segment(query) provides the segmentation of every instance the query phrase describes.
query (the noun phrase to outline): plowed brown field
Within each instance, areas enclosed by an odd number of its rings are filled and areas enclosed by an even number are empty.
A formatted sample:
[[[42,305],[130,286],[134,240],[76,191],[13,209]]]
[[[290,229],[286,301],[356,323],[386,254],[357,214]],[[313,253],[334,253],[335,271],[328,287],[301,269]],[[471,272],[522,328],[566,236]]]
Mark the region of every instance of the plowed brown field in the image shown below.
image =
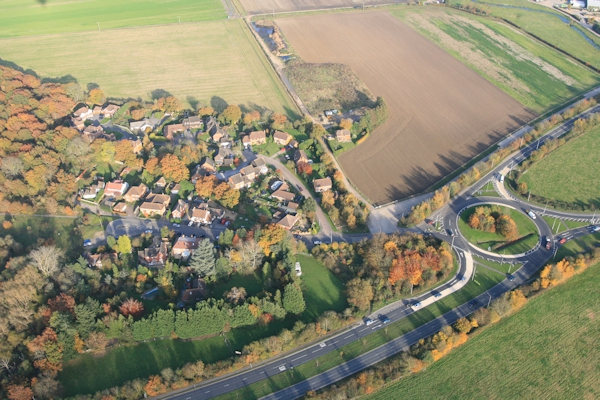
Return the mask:
[[[293,11],[302,11],[345,7],[359,7],[372,5],[396,3],[407,3],[408,0],[364,0],[364,4],[362,0],[240,0],[243,7],[248,13],[253,14]]]
[[[512,98],[422,36],[386,12],[367,12],[287,18],[276,21],[293,47],[306,62],[333,62],[348,64],[376,96],[383,96],[389,107],[389,120],[374,132],[366,142],[341,155],[340,162],[350,181],[376,205],[421,192],[480,153],[509,132],[531,119],[533,114]]]

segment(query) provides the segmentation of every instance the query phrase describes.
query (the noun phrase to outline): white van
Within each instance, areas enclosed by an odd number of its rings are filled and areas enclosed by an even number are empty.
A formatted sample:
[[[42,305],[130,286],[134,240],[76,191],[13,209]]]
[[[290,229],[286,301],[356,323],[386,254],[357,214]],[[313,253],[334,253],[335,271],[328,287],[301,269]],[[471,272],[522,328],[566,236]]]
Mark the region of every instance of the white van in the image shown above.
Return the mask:
[[[536,218],[536,217],[535,213],[531,210],[529,212],[528,210],[528,214],[534,221]]]

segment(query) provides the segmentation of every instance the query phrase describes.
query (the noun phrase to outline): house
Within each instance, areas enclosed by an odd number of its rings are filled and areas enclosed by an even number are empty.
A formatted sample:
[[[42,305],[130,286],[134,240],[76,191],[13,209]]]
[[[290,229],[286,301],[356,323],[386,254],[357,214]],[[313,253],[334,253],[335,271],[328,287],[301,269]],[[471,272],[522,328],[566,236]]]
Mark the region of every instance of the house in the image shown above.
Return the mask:
[[[271,191],[276,192],[274,191],[280,190],[285,191],[289,190],[289,186],[287,183],[278,180],[273,183],[272,183],[270,187]]]
[[[199,167],[208,173],[215,173],[216,171],[215,161],[209,157],[205,157],[204,161],[200,164],[199,163]]]
[[[341,143],[344,143],[351,142],[351,134],[350,130],[346,129],[336,130],[336,140]]]
[[[263,144],[266,143],[266,133],[263,129],[263,131],[254,131],[244,137],[242,140],[245,147]]]
[[[128,183],[121,180],[116,180],[105,185],[104,195],[105,197],[112,198],[123,196],[129,187]]]
[[[104,182],[97,182],[99,183],[90,186],[86,188],[84,192],[82,194],[82,198],[85,199],[95,199],[100,191],[105,187],[105,186]]]
[[[129,203],[133,203],[143,198],[149,191],[148,187],[144,184],[143,183],[138,186],[132,186],[129,190],[124,196],[124,200]]]
[[[202,239],[194,237],[189,237],[184,235],[179,237],[173,246],[171,251],[173,255],[177,258],[182,257],[186,258],[190,256],[197,249],[199,244]]]
[[[122,202],[117,202],[119,203],[115,204],[112,210],[113,210],[113,212],[120,214],[127,214],[127,209],[128,207],[126,203]]]
[[[105,135],[103,128],[99,125],[100,126],[89,125],[83,130],[83,134],[84,138],[90,142],[92,142],[96,139]],[[112,140],[114,140],[114,134]]]
[[[94,106],[92,111],[93,115],[97,115],[99,116],[102,112],[102,107],[100,106]]]
[[[160,238],[155,237],[154,244],[149,248],[143,249],[145,250],[138,251],[138,262],[143,265],[149,267],[159,268],[164,267],[165,263],[168,259],[169,247],[168,242],[160,241]]]
[[[78,117],[72,117],[71,120],[72,124],[74,128],[80,131],[83,131],[85,128],[85,124],[83,119]]]
[[[170,203],[171,199],[169,195],[161,194],[150,194],[146,199],[147,202],[162,204],[166,205],[167,207]]]
[[[252,184],[252,180],[249,179],[245,177],[240,173],[230,176],[228,180],[228,181],[230,185],[231,186],[236,189],[241,189],[250,187]]]
[[[240,173],[246,178],[250,180],[254,180],[256,177],[256,172],[254,167],[250,165],[248,165],[240,170]]]
[[[104,263],[109,263],[107,262],[113,263],[118,260],[118,255],[116,252],[110,253],[91,254],[87,251],[83,253],[84,260],[85,259],[90,267],[102,268]]]
[[[146,118],[145,120],[132,122],[130,124],[130,129],[133,131],[145,132],[148,128],[153,129],[154,129],[154,125],[150,120]]]
[[[277,131],[276,131],[273,136],[273,139],[275,143],[281,146],[285,146],[294,138],[289,134],[285,132]]]
[[[93,114],[93,111],[88,108],[89,107],[83,106],[75,111],[72,115],[76,118],[80,118],[84,121],[92,118]]]
[[[303,150],[296,150],[294,153],[294,161],[297,165],[299,162],[303,162],[308,163],[308,158],[305,151]]]
[[[326,177],[328,178],[318,179],[313,180],[313,184],[315,192],[320,193],[331,189],[332,187],[332,182],[330,177]]]
[[[137,140],[129,140],[132,146],[132,149],[133,153],[138,154],[143,150],[143,144],[141,140],[139,139],[135,139]]]
[[[290,201],[294,200],[295,196],[293,193],[286,191],[280,190],[278,190],[271,194],[271,197],[281,201]]]
[[[232,147],[233,142],[231,138],[228,137],[230,136],[225,136],[219,139],[219,146],[222,148],[226,148],[228,149]]]
[[[155,184],[156,187],[162,189],[164,189],[166,187],[167,183],[165,178],[163,177],[161,177]]]
[[[163,216],[167,209],[164,203],[143,202],[139,209],[140,213],[146,217],[157,216]]]
[[[220,148],[217,153],[214,157],[214,161],[217,166],[224,165],[225,165],[225,161],[226,159],[230,159],[233,157],[233,153],[230,149]]]
[[[211,213],[207,206],[203,207],[199,207],[195,208],[192,210],[192,214],[190,220],[196,223],[206,224],[210,224],[212,222]]]
[[[134,170],[130,167],[125,167],[119,174],[119,179],[122,179]]]
[[[217,143],[219,142],[221,138],[228,136],[227,132],[221,128],[217,120],[213,116],[209,116],[206,120],[206,130],[209,134],[214,142]]]
[[[210,173],[204,169],[203,168],[202,169],[200,164],[198,164],[194,169],[194,170],[190,178],[190,182],[195,185],[202,177],[210,175]]]
[[[186,214],[189,209],[189,207],[188,203],[180,199],[179,199],[176,206],[174,210],[172,211],[171,216],[176,219],[182,219]]]
[[[112,118],[117,111],[118,111],[120,107],[116,105],[110,104],[107,105],[107,106],[102,109],[102,113],[104,116],[105,117]]]
[[[296,214],[298,210],[299,205],[297,203],[290,201],[284,206],[282,206],[282,208],[286,213],[291,214]]]
[[[171,189],[170,194],[174,194],[174,195],[178,194],[181,189],[181,185],[178,183],[177,183],[173,185]]]
[[[268,168],[266,164],[266,163],[262,157],[258,157],[250,163],[252,164],[250,165],[254,166],[257,173],[265,175],[268,171]]]
[[[190,116],[192,117],[185,118],[182,123],[184,128],[187,129],[193,129],[200,128],[203,126],[203,122],[201,117],[197,116]]]
[[[280,225],[283,229],[287,230],[291,230],[296,223],[298,222],[299,218],[300,217],[293,215],[289,214],[284,217],[278,222],[277,221],[277,225]]]
[[[289,146],[293,148],[297,148],[299,144],[299,142],[294,139],[290,141]]]
[[[169,125],[165,125],[163,129],[163,136],[169,140],[173,140],[174,134],[179,133],[184,131],[184,127],[183,124],[173,124]]]
[[[189,282],[189,287],[183,290],[182,293],[181,302],[185,304],[199,301],[205,298],[206,294],[206,285],[204,279],[194,279],[190,284]]]

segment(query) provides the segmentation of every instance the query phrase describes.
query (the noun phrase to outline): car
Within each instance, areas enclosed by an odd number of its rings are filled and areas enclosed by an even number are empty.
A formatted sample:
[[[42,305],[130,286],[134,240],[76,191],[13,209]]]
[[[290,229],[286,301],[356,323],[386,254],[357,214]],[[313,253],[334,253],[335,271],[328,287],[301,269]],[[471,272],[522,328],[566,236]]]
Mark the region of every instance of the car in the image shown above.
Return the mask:
[[[289,160],[292,158],[290,156],[286,154],[285,157],[288,161]]]
[[[299,184],[296,185],[299,190],[302,191],[303,191],[303,189],[301,185]]]
[[[313,243],[314,245],[318,245],[322,244],[322,242],[318,240],[314,240]]]
[[[369,318],[365,318],[365,320],[364,321],[366,326],[368,326],[374,323],[375,321]]]
[[[379,315],[379,318],[382,323],[385,324],[389,323],[390,321],[389,317],[388,317],[384,315]]]
[[[293,238],[300,239],[301,239],[301,235],[297,234],[292,235],[295,237]]]
[[[535,213],[531,210],[530,209],[527,213],[534,221],[536,218],[536,217]]]
[[[547,250],[551,250],[552,246],[551,240],[547,237],[544,238],[545,242],[545,247]]]
[[[432,292],[432,293],[435,299],[436,298],[441,298],[442,296],[443,295],[439,292]]]
[[[460,278],[460,281],[465,281],[466,280],[466,276],[462,275]]]
[[[596,232],[600,231],[600,226],[596,226],[592,225],[590,228],[590,229],[592,232]]]
[[[474,301],[469,302],[469,304],[468,304],[470,308],[475,308],[478,304],[477,300],[472,300]]]
[[[512,282],[513,281],[515,280],[515,277],[512,275],[508,274],[507,279]]]
[[[434,224],[434,220],[428,219],[427,218],[426,222],[428,225],[432,225]]]
[[[412,306],[413,308],[417,308],[421,307],[421,303],[418,301],[417,301],[413,303]]]
[[[181,225],[177,223],[173,223],[173,227],[180,227]]]
[[[191,226],[195,223],[193,221],[189,221],[188,226]]]
[[[449,236],[453,236],[454,234],[452,230],[451,229],[447,229],[446,232],[447,232]]]
[[[152,229],[148,229],[143,233],[149,234],[153,233],[153,230]]]
[[[560,238],[558,242],[559,244],[563,244],[566,243],[567,239],[568,238],[562,237],[564,238]]]
[[[220,235],[217,235],[215,239],[218,240],[219,240]]]
[[[83,245],[86,247],[92,246],[92,244],[91,240],[87,239],[85,240]]]

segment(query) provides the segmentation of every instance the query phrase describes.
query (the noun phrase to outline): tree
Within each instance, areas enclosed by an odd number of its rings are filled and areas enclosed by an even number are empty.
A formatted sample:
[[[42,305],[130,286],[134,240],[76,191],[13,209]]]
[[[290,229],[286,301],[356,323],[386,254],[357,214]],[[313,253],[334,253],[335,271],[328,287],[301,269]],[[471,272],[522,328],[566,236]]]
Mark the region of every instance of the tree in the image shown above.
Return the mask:
[[[242,287],[238,288],[234,287],[230,289],[232,290],[227,291],[224,293],[224,297],[231,303],[235,305],[240,304],[238,303],[243,303],[245,299],[247,294],[246,290]]]
[[[31,400],[34,395],[33,390],[27,387],[22,386],[18,385],[8,385],[8,391],[7,395],[9,400]]]
[[[214,114],[214,110],[213,108],[209,106],[204,106],[206,107],[202,107],[198,110],[198,114],[201,116],[210,116]]]
[[[283,301],[283,306],[286,311],[290,313],[298,315],[302,313],[306,308],[306,304],[301,290],[299,286],[293,283],[287,284],[284,290]]]
[[[167,96],[169,97],[164,97],[159,99],[155,101],[154,108],[163,111],[166,113],[178,112],[184,109],[183,104],[178,98],[171,96]]]
[[[213,193],[217,182],[217,178],[213,175],[209,175],[201,178],[197,180],[195,187],[197,194],[202,197],[209,198]]]
[[[311,175],[313,171],[312,167],[309,163],[305,162],[299,162],[296,167],[297,167],[297,172],[302,175],[306,177]]]
[[[280,226],[276,224],[269,224],[260,231],[260,235],[258,243],[261,247],[267,256],[271,254],[271,246],[277,243],[281,243],[287,235],[286,231]]]
[[[2,159],[0,169],[6,176],[6,177],[11,179],[21,175],[25,168],[23,161],[19,158],[14,156],[10,156]]]
[[[208,239],[203,239],[199,244],[197,249],[192,256],[190,260],[189,266],[197,273],[202,277],[214,275],[215,273],[215,259],[214,248],[212,242]]]
[[[498,231],[508,240],[515,240],[518,236],[518,228],[514,220],[507,215],[502,215],[497,219],[496,223]]]
[[[124,254],[129,254],[132,252],[132,248],[131,241],[129,237],[125,235],[122,235],[118,237],[117,244],[119,253]]]
[[[339,128],[342,129],[350,130],[351,129],[353,124],[353,120],[351,119],[342,119],[339,123]]]
[[[59,388],[59,382],[50,375],[43,374],[33,385],[33,390],[37,398],[46,399],[50,399],[55,398]]]
[[[104,332],[92,332],[89,337],[86,343],[88,348],[95,354],[102,354],[104,353],[109,342]]]
[[[29,255],[29,257],[34,265],[46,278],[55,274],[60,271],[59,265],[63,257],[63,251],[54,246],[41,246],[34,250]]]
[[[160,163],[162,172],[167,180],[168,179],[178,182],[189,179],[189,171],[184,162],[176,156],[172,154],[166,154],[162,159]]]
[[[162,380],[160,376],[156,375],[152,375],[149,379],[147,383],[144,387],[144,389],[148,396],[156,396],[163,393],[167,392],[168,388]]]
[[[287,118],[286,116],[278,113],[273,113],[271,117],[271,128],[276,129],[284,129]]]
[[[467,318],[463,317],[462,317],[454,324],[454,328],[458,331],[466,334],[470,332],[473,327],[471,323]]]
[[[320,124],[316,123],[313,123],[312,126],[310,133],[310,138],[315,139],[319,138],[325,135],[327,132],[324,127]]]
[[[249,113],[245,113],[244,116],[243,121],[244,125],[249,125],[256,121],[258,121],[260,118],[261,117],[259,112],[255,110],[256,111],[252,111]]]
[[[354,278],[347,283],[346,292],[347,297],[349,303],[356,307],[360,310],[365,310],[369,308],[374,295],[372,286],[368,281],[358,278]]]
[[[222,205],[227,208],[232,208],[239,204],[240,192],[238,189],[233,189],[235,188],[228,187],[228,190],[223,193],[219,200]]]
[[[127,298],[122,304],[119,309],[124,316],[127,317],[129,316],[138,317],[142,315],[144,311],[144,307],[142,303],[138,300],[131,298]]]
[[[242,112],[239,106],[235,105],[230,105],[221,113],[220,117],[228,124],[232,125],[236,123],[241,119],[242,113]]]
[[[91,105],[101,105],[105,103],[106,99],[106,98],[102,90],[98,88],[95,88],[90,91],[88,96],[87,103]]]

